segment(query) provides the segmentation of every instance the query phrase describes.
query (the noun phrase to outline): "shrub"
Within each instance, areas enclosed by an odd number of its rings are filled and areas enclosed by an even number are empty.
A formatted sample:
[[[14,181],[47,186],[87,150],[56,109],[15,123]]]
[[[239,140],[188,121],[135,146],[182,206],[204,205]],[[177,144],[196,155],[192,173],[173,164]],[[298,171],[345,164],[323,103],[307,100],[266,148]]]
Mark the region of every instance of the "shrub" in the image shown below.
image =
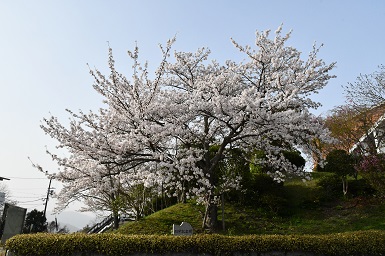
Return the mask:
[[[258,235],[236,236],[208,235],[196,235],[187,237],[169,236],[129,236],[114,234],[98,234],[94,235],[78,234],[63,235],[53,234],[39,234],[17,235],[7,241],[6,248],[19,256],[28,255],[90,255],[94,254],[101,255],[130,255],[140,253],[162,254],[179,253],[185,252],[191,254],[231,255],[240,254],[275,252],[282,252],[286,255],[291,252],[298,252],[307,254],[311,253],[317,255],[385,255],[385,231],[363,231],[358,232],[341,233],[325,235]]]
[[[366,196],[372,196],[376,191],[369,183],[366,179],[358,179],[356,180],[351,180],[349,185],[349,189],[350,193],[353,197]]]
[[[252,206],[262,207],[266,207],[271,210],[276,213],[282,208],[285,201],[283,190],[283,183],[277,183],[273,178],[266,174],[260,173],[258,174],[252,174],[249,179],[245,185],[243,194],[239,193],[241,192],[231,194],[231,201],[240,202],[245,205]]]
[[[294,164],[297,168],[304,167],[306,163],[306,160],[302,157],[300,152],[295,150],[291,150],[293,151],[284,151],[283,154],[286,159],[289,160],[290,163]]]
[[[377,192],[381,196],[385,195],[385,157],[384,153],[379,155],[375,155],[363,156],[359,163],[358,163],[356,167],[360,173]]]
[[[286,212],[287,211],[283,211],[288,207],[288,203],[286,199],[281,196],[276,195],[272,194],[265,194],[260,197],[259,201],[262,207],[268,208],[272,213],[281,215],[282,214]]]
[[[344,197],[347,194],[348,190],[348,181],[347,177],[350,176],[354,176],[356,175],[356,171],[354,167],[355,160],[354,157],[347,152],[343,150],[332,150],[326,157],[326,164],[323,169],[327,172],[331,172],[336,174],[340,179],[342,181],[343,193]]]
[[[328,201],[332,200],[341,195],[341,179],[336,174],[332,173],[322,173],[325,174],[318,178],[318,180],[315,184],[321,188],[320,195],[320,200],[323,201]]]

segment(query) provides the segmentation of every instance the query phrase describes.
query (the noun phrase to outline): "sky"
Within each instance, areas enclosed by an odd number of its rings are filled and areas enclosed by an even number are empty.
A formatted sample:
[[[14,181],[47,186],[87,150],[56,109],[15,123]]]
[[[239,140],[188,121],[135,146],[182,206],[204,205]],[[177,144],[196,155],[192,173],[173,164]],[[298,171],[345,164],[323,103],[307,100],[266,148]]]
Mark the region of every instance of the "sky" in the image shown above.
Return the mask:
[[[13,199],[19,202],[19,206],[43,211],[44,207],[42,199],[46,196],[49,181],[44,174],[33,168],[31,161],[41,165],[50,173],[57,173],[57,167],[46,153],[46,149],[55,150],[55,142],[40,129],[41,119],[55,115],[64,123],[68,122],[69,116],[65,110],[95,110],[102,107],[101,98],[92,88],[93,80],[89,73],[89,68],[97,68],[107,74],[108,47],[112,47],[119,71],[130,77],[131,64],[126,52],[138,45],[142,61],[148,61],[151,68],[156,67],[162,56],[157,44],[165,44],[169,38],[178,37],[173,50],[194,52],[200,47],[209,47],[212,52],[211,57],[221,62],[230,59],[239,61],[243,58],[231,43],[231,38],[243,45],[254,45],[256,31],[275,30],[283,23],[283,32],[293,31],[288,44],[302,52],[305,59],[314,44],[323,45],[319,55],[326,63],[337,62],[336,68],[331,73],[336,76],[314,99],[323,105],[312,113],[324,116],[331,108],[345,103],[342,86],[355,81],[358,75],[371,73],[377,70],[378,66],[385,63],[385,1],[375,0],[271,0],[267,1],[251,0],[196,0],[192,1],[170,0],[113,0],[61,0],[54,1],[44,0],[0,0],[0,176],[11,179],[3,182],[7,185]],[[66,211],[75,211],[81,207],[81,203],[71,205]],[[57,193],[62,185],[53,179],[52,186]],[[46,208],[51,212],[55,205],[55,200],[51,199]],[[94,218],[94,213],[87,213],[90,219]],[[86,225],[87,219],[76,225]]]

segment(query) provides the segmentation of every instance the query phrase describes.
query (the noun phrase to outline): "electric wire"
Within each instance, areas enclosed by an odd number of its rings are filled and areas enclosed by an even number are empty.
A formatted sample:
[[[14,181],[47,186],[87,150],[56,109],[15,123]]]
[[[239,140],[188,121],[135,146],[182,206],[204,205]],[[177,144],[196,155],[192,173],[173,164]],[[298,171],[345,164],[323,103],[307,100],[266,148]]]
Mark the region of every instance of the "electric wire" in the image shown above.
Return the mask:
[[[40,178],[26,177],[8,177],[6,178],[15,179],[37,179],[42,180],[46,180],[49,178]]]
[[[33,200],[21,202],[17,202],[22,204],[26,203],[29,203],[39,201],[43,201],[43,198],[41,198],[39,199]]]

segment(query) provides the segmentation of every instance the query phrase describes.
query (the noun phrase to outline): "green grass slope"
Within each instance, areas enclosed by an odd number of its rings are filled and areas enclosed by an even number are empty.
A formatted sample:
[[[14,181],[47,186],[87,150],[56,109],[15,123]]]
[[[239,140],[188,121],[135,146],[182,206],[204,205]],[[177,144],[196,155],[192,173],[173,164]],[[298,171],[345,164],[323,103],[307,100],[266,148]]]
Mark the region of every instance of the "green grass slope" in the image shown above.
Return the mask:
[[[250,207],[241,207],[238,205],[227,205],[225,208],[225,232],[222,227],[218,228],[217,233],[232,235],[261,234],[322,234],[335,233],[364,230],[385,230],[385,206],[377,203],[365,202],[344,201],[340,204],[314,209],[305,209],[289,216],[281,216],[259,209],[254,209]],[[191,224],[195,234],[204,233],[202,226],[202,219],[203,207],[200,207],[193,203],[175,205],[150,215],[139,221],[129,222],[121,226],[116,232],[123,234],[171,234],[172,224],[179,224],[183,221]],[[219,215],[220,227],[222,223],[221,216],[221,211],[219,211]]]
[[[381,199],[371,196],[353,196],[346,198],[331,196],[325,201],[322,196],[332,182],[328,181],[327,186],[322,188],[317,185],[317,179],[305,183],[294,180],[286,183],[282,191],[284,197],[283,204],[273,207],[256,202],[257,203],[246,206],[239,203],[225,203],[224,219],[225,229],[222,228],[222,211],[218,209],[219,226],[216,233],[230,235],[265,234],[324,234],[366,230],[385,230],[385,207]],[[178,204],[162,210],[146,217],[139,221],[125,223],[115,232],[123,234],[171,234],[172,225],[187,222],[191,224],[195,234],[208,232],[202,229],[202,218],[205,208],[190,202],[183,204]],[[340,183],[336,183],[337,195],[338,195]]]
[[[204,208],[193,203],[187,203],[185,204],[177,204],[162,210],[154,213],[140,220],[126,223],[119,228],[116,232],[123,234],[171,234],[172,226],[174,224],[180,225],[182,221],[190,223],[195,233],[202,233],[202,216]]]

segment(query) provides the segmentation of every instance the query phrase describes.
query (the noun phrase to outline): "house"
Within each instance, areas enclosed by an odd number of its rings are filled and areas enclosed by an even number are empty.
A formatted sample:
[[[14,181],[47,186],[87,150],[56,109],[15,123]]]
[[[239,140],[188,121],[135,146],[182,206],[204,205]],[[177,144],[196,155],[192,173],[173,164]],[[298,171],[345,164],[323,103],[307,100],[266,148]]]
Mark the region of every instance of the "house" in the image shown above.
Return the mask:
[[[372,154],[385,153],[385,116],[384,105],[373,108],[369,111],[372,116],[373,121],[377,119],[374,123],[359,139],[350,149],[349,152],[355,154],[359,154],[363,155]]]

